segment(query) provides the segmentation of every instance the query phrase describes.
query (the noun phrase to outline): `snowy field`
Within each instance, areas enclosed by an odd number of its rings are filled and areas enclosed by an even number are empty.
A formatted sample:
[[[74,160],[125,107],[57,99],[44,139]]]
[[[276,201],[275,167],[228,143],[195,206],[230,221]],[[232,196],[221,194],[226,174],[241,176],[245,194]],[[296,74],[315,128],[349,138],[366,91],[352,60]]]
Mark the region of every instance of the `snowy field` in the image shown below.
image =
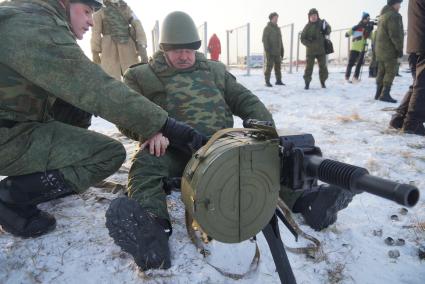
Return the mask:
[[[166,271],[139,272],[131,257],[120,250],[108,235],[104,215],[110,201],[122,194],[96,188],[92,188],[80,196],[73,196],[40,205],[44,209],[57,217],[57,228],[54,232],[36,239],[25,240],[0,232],[0,283],[242,283],[280,283],[270,252],[262,235],[258,235],[261,258],[258,270],[242,280],[237,281],[224,277],[208,265],[189,240],[184,223],[184,209],[178,193],[173,193],[169,199],[169,209],[171,213],[174,232],[170,239],[172,258],[172,268]],[[405,135],[387,128],[391,113],[382,109],[396,105],[374,101],[375,85],[373,80],[366,78],[358,85],[345,83],[342,69],[332,69],[327,89],[321,89],[316,72],[310,91],[305,91],[301,72],[293,75],[284,74],[283,80],[288,86],[265,88],[261,70],[253,70],[251,77],[237,75],[239,81],[258,95],[273,114],[279,128],[313,134],[326,157],[368,168],[372,174],[404,183],[411,183],[425,190],[425,138],[412,135]],[[302,255],[288,253],[298,283],[415,283],[420,284],[425,283],[425,261],[419,259],[418,250],[420,245],[425,245],[425,194],[423,190],[421,199],[416,207],[403,214],[399,205],[365,193],[355,197],[349,207],[340,213],[336,224],[321,232],[315,232],[305,225],[300,216],[294,216],[303,230],[319,239],[323,246],[320,256],[312,259]],[[250,263],[254,250],[253,245],[249,241],[238,245],[210,244],[213,255],[209,261],[231,272],[243,272]],[[110,180],[122,183],[126,182],[125,170],[130,166],[130,159],[136,148],[136,144],[122,137],[114,126],[99,118],[95,118],[92,129],[113,137],[124,143],[128,152],[128,158],[121,171],[112,176]],[[396,99],[401,100],[411,81],[410,75],[403,72],[401,78],[396,78],[392,94]],[[388,246],[384,241],[386,237],[401,238],[406,241],[405,246]],[[302,245],[294,243],[293,238],[281,225],[282,237],[289,246]],[[399,251],[400,257],[393,259],[388,256],[388,252],[395,249]],[[391,215],[398,215],[398,222],[391,219]]]

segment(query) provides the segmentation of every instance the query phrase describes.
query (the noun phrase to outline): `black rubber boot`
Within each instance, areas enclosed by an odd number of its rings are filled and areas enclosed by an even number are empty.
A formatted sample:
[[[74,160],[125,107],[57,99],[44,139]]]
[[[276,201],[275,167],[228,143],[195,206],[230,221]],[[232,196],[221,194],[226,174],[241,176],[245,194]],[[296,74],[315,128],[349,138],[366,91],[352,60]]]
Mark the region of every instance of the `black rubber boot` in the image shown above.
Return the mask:
[[[334,186],[323,186],[323,185],[318,188],[305,193],[298,199],[293,208],[293,212],[302,214],[307,224],[315,230],[319,231],[335,223],[337,219],[337,212],[347,207],[352,200],[354,194],[347,190]]]
[[[326,85],[324,81],[321,81],[321,86],[322,88],[326,88]]]
[[[37,237],[47,233],[55,229],[56,225],[56,219],[51,215],[38,209],[35,205],[14,205],[5,203],[0,200],[0,224],[5,231],[17,236],[25,238],[33,237]]]
[[[404,123],[403,126],[402,131],[405,133],[409,134],[413,134],[423,136],[425,136],[425,131],[424,122],[419,122],[421,121],[414,120],[407,118]]]
[[[377,87],[374,99],[377,100],[378,100],[382,93],[383,87],[383,85],[377,85]]]
[[[305,83],[305,88],[303,89],[308,90],[309,89],[310,83],[305,82],[307,83]]]
[[[285,85],[281,80],[277,80],[275,84],[276,85],[278,85],[285,86]]]
[[[392,103],[397,103],[397,100],[393,99],[390,95],[391,87],[384,86],[381,94],[379,98],[380,102],[381,101]]]
[[[11,176],[0,181],[0,200],[10,204],[31,205],[36,205],[40,203],[70,195],[75,193],[65,182],[61,173],[57,170],[50,171],[18,176]]]
[[[133,256],[136,263],[143,271],[151,269],[167,269],[171,267],[170,250],[169,251],[168,239],[171,232],[171,227],[168,221],[163,219],[158,218],[143,208],[134,200],[127,198],[119,198],[112,201],[106,213],[106,226],[109,231],[109,235],[113,238],[115,243],[125,251]]]

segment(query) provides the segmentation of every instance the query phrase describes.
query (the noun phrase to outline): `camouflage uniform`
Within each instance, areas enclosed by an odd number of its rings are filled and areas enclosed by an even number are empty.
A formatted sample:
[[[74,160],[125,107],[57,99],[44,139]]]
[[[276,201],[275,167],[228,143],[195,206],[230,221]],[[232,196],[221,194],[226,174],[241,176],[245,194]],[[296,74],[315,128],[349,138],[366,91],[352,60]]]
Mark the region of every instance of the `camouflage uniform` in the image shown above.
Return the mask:
[[[403,27],[402,16],[391,7],[387,5],[382,9],[376,36],[376,57],[378,65],[377,85],[386,88],[391,88],[394,79],[397,73],[397,68],[398,64],[397,59],[403,56],[404,32]]]
[[[106,6],[95,13],[93,16],[94,25],[92,29],[91,47],[94,61],[100,63],[103,69],[110,75],[120,81],[122,74],[126,71],[128,67],[139,62],[138,56],[141,57],[142,62],[147,62],[148,59],[146,51],[147,41],[143,27],[140,21],[131,9],[125,2],[121,0],[116,4],[109,1],[104,1]],[[100,53],[100,62],[98,62]]]
[[[129,69],[124,76],[124,81],[135,90],[167,110],[178,119],[184,121],[204,134],[210,136],[220,129],[233,127],[233,115],[237,115],[243,119],[252,118],[263,120],[272,120],[272,116],[259,99],[243,86],[236,82],[235,78],[227,71],[222,63],[208,60],[200,53],[196,53],[196,62],[194,66],[188,69],[180,70],[168,66],[165,60],[164,54],[161,50],[155,54],[153,60],[147,65],[138,65]],[[165,179],[175,177],[180,177],[190,156],[170,146],[165,155],[161,157],[152,156],[147,150],[139,151],[134,158],[129,175],[129,196],[139,202],[142,206],[161,218],[169,219],[165,198],[166,194],[163,188]],[[127,131],[123,131],[127,135],[136,139]]]
[[[78,45],[68,24],[65,10],[57,0],[6,1],[0,4],[0,96],[0,156],[0,176],[16,176],[58,169],[63,175],[65,180],[75,191],[80,192],[110,175],[119,168],[125,157],[125,150],[120,143],[106,136],[94,132],[64,124],[54,120],[52,116],[52,106],[58,98],[84,111],[98,115],[112,122],[133,130],[144,138],[150,137],[161,129],[167,118],[167,113],[151,102],[109,76],[97,65],[92,63],[84,54]]]
[[[305,72],[304,79],[307,86],[312,80],[312,76],[315,60],[317,59],[319,66],[319,74],[320,80],[323,84],[327,80],[328,76],[328,72],[326,59],[326,55],[324,43],[325,39],[325,35],[329,35],[331,32],[331,27],[326,23],[324,29],[323,26],[324,21],[320,20],[316,22],[309,22],[304,28],[301,35],[301,40],[302,44],[306,46],[307,50],[306,53],[307,59]]]
[[[275,24],[270,21],[264,29],[263,33],[262,40],[264,47],[266,57],[266,61],[265,78],[266,83],[270,83],[270,78],[273,67],[275,68],[275,73],[276,81],[280,82],[282,77],[281,70],[281,62],[284,55],[284,49],[282,41],[282,36],[280,28]]]

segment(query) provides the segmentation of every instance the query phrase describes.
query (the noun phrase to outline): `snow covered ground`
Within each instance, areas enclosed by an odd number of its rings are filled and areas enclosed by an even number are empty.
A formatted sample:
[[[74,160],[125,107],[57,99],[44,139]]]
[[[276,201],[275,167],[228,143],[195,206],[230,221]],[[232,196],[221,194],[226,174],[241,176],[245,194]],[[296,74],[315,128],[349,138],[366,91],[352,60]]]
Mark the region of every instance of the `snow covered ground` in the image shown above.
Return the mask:
[[[172,217],[174,232],[170,240],[173,267],[166,271],[139,272],[131,257],[120,250],[108,235],[104,214],[110,201],[120,195],[96,188],[92,188],[82,196],[73,196],[40,205],[41,207],[56,216],[58,224],[54,232],[36,239],[25,240],[0,232],[0,283],[243,283],[280,283],[270,252],[262,235],[257,235],[261,254],[260,265],[257,271],[243,280],[235,281],[221,275],[208,265],[189,240],[184,223],[184,209],[178,193],[173,193],[169,199],[169,207]],[[273,114],[279,128],[312,133],[326,157],[368,168],[372,174],[404,183],[412,183],[425,190],[425,138],[401,134],[387,127],[391,112],[381,110],[392,105],[374,100],[375,85],[373,80],[366,78],[359,84],[348,84],[343,79],[342,69],[332,69],[327,89],[321,89],[316,73],[310,91],[305,91],[301,72],[294,74],[285,74],[283,79],[287,86],[268,88],[264,87],[261,70],[255,70],[251,76],[237,75],[238,80],[260,97]],[[288,253],[298,283],[425,283],[425,261],[420,261],[418,254],[419,245],[425,245],[425,191],[417,206],[404,215],[400,213],[401,206],[368,194],[357,195],[348,208],[340,213],[337,223],[323,232],[315,232],[305,225],[299,215],[295,217],[302,229],[322,241],[323,251],[320,257],[312,259],[305,256]],[[242,272],[248,266],[253,254],[253,245],[250,241],[237,245],[212,244],[213,256],[211,262],[231,272]],[[128,159],[121,171],[109,178],[114,182],[126,183],[125,169],[130,166],[130,159],[136,148],[136,144],[122,137],[114,126],[101,119],[95,118],[92,129],[113,137],[123,142],[128,150]],[[411,82],[410,75],[404,72],[402,78],[396,78],[393,96],[400,101]],[[386,237],[403,238],[406,242],[405,246],[390,247],[383,242]],[[294,246],[293,238],[281,225],[282,236],[287,244]],[[388,256],[388,251],[398,249],[401,257],[393,259]],[[390,217],[398,214],[399,221],[393,221]]]

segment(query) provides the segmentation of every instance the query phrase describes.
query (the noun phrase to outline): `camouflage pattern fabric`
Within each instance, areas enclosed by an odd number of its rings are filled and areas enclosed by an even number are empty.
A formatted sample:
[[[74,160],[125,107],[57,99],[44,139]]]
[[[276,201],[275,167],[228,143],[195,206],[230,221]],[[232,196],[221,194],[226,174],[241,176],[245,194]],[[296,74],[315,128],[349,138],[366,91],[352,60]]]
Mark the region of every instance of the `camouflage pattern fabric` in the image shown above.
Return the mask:
[[[279,81],[282,79],[281,68],[281,56],[279,55],[275,56],[266,54],[266,66],[264,74],[265,74],[265,81],[268,82],[270,81],[271,73],[272,70],[274,66],[274,68],[276,80]]]
[[[125,126],[144,138],[150,137],[161,129],[167,117],[166,112],[122,83],[110,77],[98,66],[89,60],[78,45],[67,21],[67,17],[64,9],[57,0],[21,0],[0,3],[0,96],[0,153],[3,157],[0,161],[0,175],[13,176],[58,169],[64,176],[67,182],[80,192],[105,178],[117,170],[125,158],[125,150],[119,142],[100,134],[58,122],[53,119],[52,106],[57,98],[81,110],[98,115],[114,123]]]
[[[393,83],[395,77],[397,73],[398,63],[396,58],[392,59],[389,59],[385,61],[378,61],[378,74],[376,80],[378,86],[380,86],[391,87]]]
[[[398,58],[403,56],[404,36],[403,24],[402,20],[402,16],[390,6],[387,5],[382,9],[380,18],[379,19],[376,37],[376,56],[378,62],[383,61],[392,60],[390,59]]]
[[[284,54],[284,49],[282,40],[282,36],[280,28],[275,24],[271,22],[269,22],[263,31],[262,41],[264,46],[264,48],[266,55],[279,56],[283,58]]]
[[[310,83],[312,79],[312,75],[314,67],[315,60],[317,59],[319,67],[319,77],[321,82],[325,82],[327,80],[328,76],[328,72],[326,59],[326,55],[324,53],[323,55],[317,56],[309,56],[308,54],[307,58],[306,67],[304,75],[304,79],[306,83]]]
[[[306,52],[307,57],[310,56],[316,56],[325,55],[325,48],[324,43],[325,39],[325,35],[329,35],[331,33],[331,29],[330,25],[326,23],[324,31],[323,28],[323,20],[319,20],[316,22],[309,22],[304,28],[301,34],[301,40],[302,44],[306,46],[307,51]]]
[[[193,67],[183,70],[178,70],[168,65],[164,57],[164,53],[160,51],[154,55],[153,60],[148,64],[140,64],[129,69],[124,76],[124,80],[128,85],[165,109],[180,120],[186,122],[200,131],[209,136],[221,128],[233,127],[233,114],[245,119],[252,118],[263,120],[272,120],[272,116],[259,99],[243,86],[237,83],[235,78],[227,71],[222,63],[207,60],[201,53],[196,53],[196,62]],[[175,149],[169,148],[165,156],[159,157],[152,156],[145,150],[139,151],[134,158],[130,172],[128,185],[129,195],[150,211],[160,217],[169,219],[163,185],[164,178],[180,177],[190,157]],[[120,128],[124,134],[137,139],[132,133]]]
[[[103,23],[104,27],[103,28],[103,32],[106,36],[110,34],[114,42],[124,44],[128,42],[130,37],[129,28],[129,21],[125,17],[123,12],[119,11],[126,9],[127,4],[120,4],[123,6],[118,6],[113,4],[109,2],[106,2],[106,6],[104,10],[105,17]]]

